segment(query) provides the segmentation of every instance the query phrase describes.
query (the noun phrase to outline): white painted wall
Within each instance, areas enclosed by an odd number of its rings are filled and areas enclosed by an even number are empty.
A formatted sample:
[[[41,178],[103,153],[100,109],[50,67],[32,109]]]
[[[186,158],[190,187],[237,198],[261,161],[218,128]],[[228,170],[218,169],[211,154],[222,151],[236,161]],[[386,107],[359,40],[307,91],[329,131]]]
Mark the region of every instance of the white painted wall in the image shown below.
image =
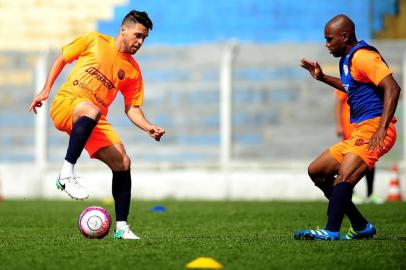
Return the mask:
[[[271,168],[241,168],[232,169],[228,172],[215,169],[198,168],[172,169],[136,168],[132,170],[133,183],[132,187],[133,199],[173,199],[232,200],[324,200],[322,193],[312,183],[307,175],[306,166],[285,169]],[[49,168],[44,172],[39,171],[34,164],[0,164],[0,191],[5,199],[28,198],[69,199],[66,194],[56,189],[55,180],[59,168]],[[89,193],[91,199],[102,199],[111,197],[111,173],[107,167],[101,166],[90,167],[77,167],[77,174],[82,177],[80,181]],[[392,176],[391,171],[378,168],[376,172],[375,192],[383,198],[387,197],[389,182]],[[364,179],[356,186],[356,192],[363,196],[366,192],[366,183]],[[406,181],[401,184],[403,198],[405,198],[406,190]]]

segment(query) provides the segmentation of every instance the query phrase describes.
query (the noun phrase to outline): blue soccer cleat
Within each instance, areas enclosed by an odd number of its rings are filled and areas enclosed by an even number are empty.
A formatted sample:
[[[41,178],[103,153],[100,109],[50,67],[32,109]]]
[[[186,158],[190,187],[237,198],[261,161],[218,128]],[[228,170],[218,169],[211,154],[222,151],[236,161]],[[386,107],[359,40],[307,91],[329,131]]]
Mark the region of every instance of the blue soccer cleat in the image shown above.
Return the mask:
[[[306,229],[304,230],[300,230],[295,232],[294,234],[294,238],[298,240],[339,240],[340,237],[339,232],[334,232],[324,229],[314,230],[310,230]]]
[[[340,238],[340,240],[345,240],[362,239],[366,239],[371,238],[376,234],[376,230],[373,224],[369,223],[368,223],[365,229],[361,231],[355,231],[351,226],[349,230],[345,235]]]

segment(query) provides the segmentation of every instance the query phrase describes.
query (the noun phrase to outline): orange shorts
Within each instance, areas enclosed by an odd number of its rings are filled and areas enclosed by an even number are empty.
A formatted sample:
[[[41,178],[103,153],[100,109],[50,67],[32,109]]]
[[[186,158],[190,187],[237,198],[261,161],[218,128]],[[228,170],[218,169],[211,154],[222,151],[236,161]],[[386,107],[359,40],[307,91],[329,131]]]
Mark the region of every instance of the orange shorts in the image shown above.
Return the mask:
[[[343,161],[344,155],[348,153],[352,153],[358,155],[367,164],[370,169],[374,167],[378,159],[392,148],[395,143],[396,139],[396,129],[393,120],[390,124],[387,130],[387,134],[384,141],[385,146],[386,150],[375,151],[371,152],[367,151],[369,140],[375,133],[379,125],[380,117],[370,119],[354,125],[354,128],[352,132],[350,139],[343,141],[334,145],[329,148],[330,151],[338,162],[340,163]]]
[[[73,126],[72,119],[72,113],[75,107],[80,103],[85,101],[89,101],[88,99],[76,97],[72,95],[58,94],[53,101],[51,106],[50,111],[51,118],[56,128],[69,134],[70,134]],[[120,144],[122,143],[120,138],[116,131],[112,128],[111,124],[106,120],[106,116],[102,115],[93,131],[92,132],[85,146],[85,148],[89,154],[90,157],[93,158],[95,153],[100,149],[114,144]]]

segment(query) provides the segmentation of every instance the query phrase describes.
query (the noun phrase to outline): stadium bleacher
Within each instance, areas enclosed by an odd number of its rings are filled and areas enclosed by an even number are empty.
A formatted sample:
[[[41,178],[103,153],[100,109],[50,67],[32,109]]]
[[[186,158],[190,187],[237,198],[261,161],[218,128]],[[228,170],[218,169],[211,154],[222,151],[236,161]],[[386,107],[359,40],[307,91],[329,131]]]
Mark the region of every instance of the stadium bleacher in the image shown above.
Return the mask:
[[[142,67],[146,92],[144,110],[151,121],[163,126],[168,131],[161,145],[156,145],[146,135],[136,131],[123,114],[122,98],[118,98],[110,110],[109,119],[122,136],[129,152],[134,153],[134,159],[144,161],[204,162],[217,161],[219,157],[219,102],[220,60],[226,44],[229,40],[239,40],[235,57],[233,75],[233,158],[243,160],[270,161],[274,160],[307,159],[315,155],[327,145],[335,141],[332,108],[333,96],[324,86],[310,80],[307,73],[298,67],[298,60],[303,56],[318,59],[329,72],[336,72],[336,62],[324,48],[322,30],[326,21],[337,13],[346,13],[356,21],[358,36],[363,39],[372,39],[375,32],[383,30],[383,16],[396,14],[397,0],[379,1],[362,0],[356,1],[317,1],[313,0],[283,1],[245,0],[236,5],[234,0],[216,1],[212,0],[136,1],[113,0],[69,1],[40,0],[36,1],[14,1],[0,0],[0,149],[0,161],[32,161],[34,157],[34,117],[26,112],[35,90],[34,71],[35,62],[44,51],[48,51],[48,65],[52,62],[59,48],[81,34],[95,30],[115,36],[124,15],[132,8],[148,11],[154,22],[154,28],[143,48],[135,57]],[[58,132],[48,123],[48,158],[51,162],[62,160],[66,149],[67,136]],[[400,70],[401,60],[398,56],[403,52],[404,45],[381,42],[378,46],[394,70]],[[66,75],[65,71],[52,90],[54,94]],[[400,155],[400,149],[393,151],[393,155]],[[299,150],[298,145],[309,146]],[[318,139],[314,139],[316,130]]]
[[[153,43],[176,45],[224,41],[233,38],[247,42],[318,42],[323,41],[323,30],[325,22],[333,16],[340,13],[347,14],[356,22],[358,35],[366,39],[373,38],[375,32],[381,31],[383,26],[383,17],[396,14],[397,9],[397,0],[380,1],[376,0],[366,0],[348,1],[342,0],[326,1],[312,0],[278,1],[248,0],[244,1],[226,0],[219,1],[211,0],[176,0],[172,1],[158,0],[152,2],[131,0],[128,4],[116,7],[113,19],[98,22],[98,29],[111,35],[115,35],[123,17],[132,8],[148,11],[155,24],[155,29],[148,42]]]
[[[58,48],[85,32],[96,30],[97,21],[102,19],[107,20],[113,18],[113,9],[115,5],[126,3],[125,0],[89,0],[85,1],[77,0],[62,1],[44,0],[16,1],[4,0],[0,0],[0,33],[1,41],[0,50],[35,51],[47,50],[51,48]]]

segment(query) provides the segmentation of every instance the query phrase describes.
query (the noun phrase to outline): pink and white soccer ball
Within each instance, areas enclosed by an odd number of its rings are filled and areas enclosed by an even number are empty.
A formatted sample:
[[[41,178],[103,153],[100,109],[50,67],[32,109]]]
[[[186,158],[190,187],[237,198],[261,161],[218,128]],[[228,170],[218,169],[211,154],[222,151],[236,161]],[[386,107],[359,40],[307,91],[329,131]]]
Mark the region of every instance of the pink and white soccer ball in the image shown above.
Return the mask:
[[[107,210],[101,207],[96,206],[92,206],[84,209],[80,215],[78,222],[79,229],[82,234],[86,237],[90,239],[100,239],[106,236],[109,232],[111,225],[111,219],[110,215]]]

